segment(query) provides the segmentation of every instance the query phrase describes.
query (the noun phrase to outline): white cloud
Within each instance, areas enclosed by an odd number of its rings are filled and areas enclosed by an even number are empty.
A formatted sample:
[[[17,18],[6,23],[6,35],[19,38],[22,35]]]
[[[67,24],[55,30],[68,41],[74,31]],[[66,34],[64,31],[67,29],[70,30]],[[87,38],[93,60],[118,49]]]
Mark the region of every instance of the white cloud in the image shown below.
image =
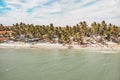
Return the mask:
[[[51,0],[25,0],[25,2],[23,2],[20,0],[3,0],[6,2],[7,6],[11,8],[11,11],[8,12],[5,17],[3,16],[0,17],[0,22],[7,25],[10,25],[17,22],[33,23],[36,24],[45,24],[54,23],[56,25],[65,26],[66,24],[73,25],[77,23],[79,23],[79,21],[84,21],[84,20],[90,23],[94,21],[101,22],[103,20],[107,21],[109,24],[110,22],[112,23],[120,26],[120,22],[119,24],[120,18],[120,14],[119,7],[120,9],[119,3],[120,5],[120,0],[85,0],[67,0],[53,1],[53,3],[49,5],[49,2],[48,5],[43,5],[46,3],[50,1]],[[28,9],[33,9],[30,14],[27,11]]]

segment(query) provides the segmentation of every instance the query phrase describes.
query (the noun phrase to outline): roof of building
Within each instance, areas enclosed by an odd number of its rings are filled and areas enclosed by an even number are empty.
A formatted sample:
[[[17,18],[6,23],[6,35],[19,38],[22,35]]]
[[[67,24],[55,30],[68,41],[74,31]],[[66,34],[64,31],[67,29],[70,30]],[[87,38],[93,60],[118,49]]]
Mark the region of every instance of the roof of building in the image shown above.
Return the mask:
[[[0,37],[0,41],[8,40],[8,38],[2,37],[1,39]]]
[[[12,31],[0,31],[0,34],[12,33],[14,32]]]

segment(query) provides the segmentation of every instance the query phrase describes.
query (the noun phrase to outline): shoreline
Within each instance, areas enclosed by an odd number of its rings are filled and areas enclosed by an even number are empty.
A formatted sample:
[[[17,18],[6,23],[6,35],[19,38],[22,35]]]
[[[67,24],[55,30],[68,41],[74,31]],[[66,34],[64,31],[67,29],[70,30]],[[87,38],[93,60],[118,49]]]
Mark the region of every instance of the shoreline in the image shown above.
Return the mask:
[[[65,45],[56,43],[52,44],[48,43],[38,43],[34,44],[22,43],[0,43],[0,48],[34,48],[47,49],[70,49],[83,50],[94,50],[92,51],[97,50],[113,50],[120,51],[120,46],[113,47],[109,47],[103,46],[104,47],[96,46],[92,46],[84,47],[77,45]]]

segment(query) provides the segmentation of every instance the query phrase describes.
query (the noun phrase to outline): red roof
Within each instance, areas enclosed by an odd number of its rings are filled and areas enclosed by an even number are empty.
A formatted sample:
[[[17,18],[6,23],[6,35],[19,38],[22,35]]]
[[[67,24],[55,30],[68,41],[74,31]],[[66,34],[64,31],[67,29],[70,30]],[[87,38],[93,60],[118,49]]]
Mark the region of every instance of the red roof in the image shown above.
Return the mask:
[[[2,37],[1,39],[0,37],[0,41],[8,40],[8,38]]]
[[[12,33],[14,32],[12,31],[0,31],[0,34]]]

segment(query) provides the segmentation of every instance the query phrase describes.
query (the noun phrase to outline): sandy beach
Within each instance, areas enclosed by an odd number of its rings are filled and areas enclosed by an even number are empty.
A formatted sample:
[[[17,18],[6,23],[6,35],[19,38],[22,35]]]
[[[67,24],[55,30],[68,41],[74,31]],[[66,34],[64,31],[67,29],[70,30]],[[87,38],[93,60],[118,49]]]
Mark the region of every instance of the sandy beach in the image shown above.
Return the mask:
[[[56,43],[56,44],[45,43],[41,43],[31,44],[25,43],[15,42],[13,43],[8,43],[10,44],[6,43],[2,43],[0,44],[0,48],[34,48],[47,49],[72,49],[81,50],[94,51],[105,51],[103,50],[108,51],[106,50],[111,51],[120,51],[120,46],[112,47],[105,47],[107,46],[102,47],[96,46],[82,47],[78,45],[65,45]]]

